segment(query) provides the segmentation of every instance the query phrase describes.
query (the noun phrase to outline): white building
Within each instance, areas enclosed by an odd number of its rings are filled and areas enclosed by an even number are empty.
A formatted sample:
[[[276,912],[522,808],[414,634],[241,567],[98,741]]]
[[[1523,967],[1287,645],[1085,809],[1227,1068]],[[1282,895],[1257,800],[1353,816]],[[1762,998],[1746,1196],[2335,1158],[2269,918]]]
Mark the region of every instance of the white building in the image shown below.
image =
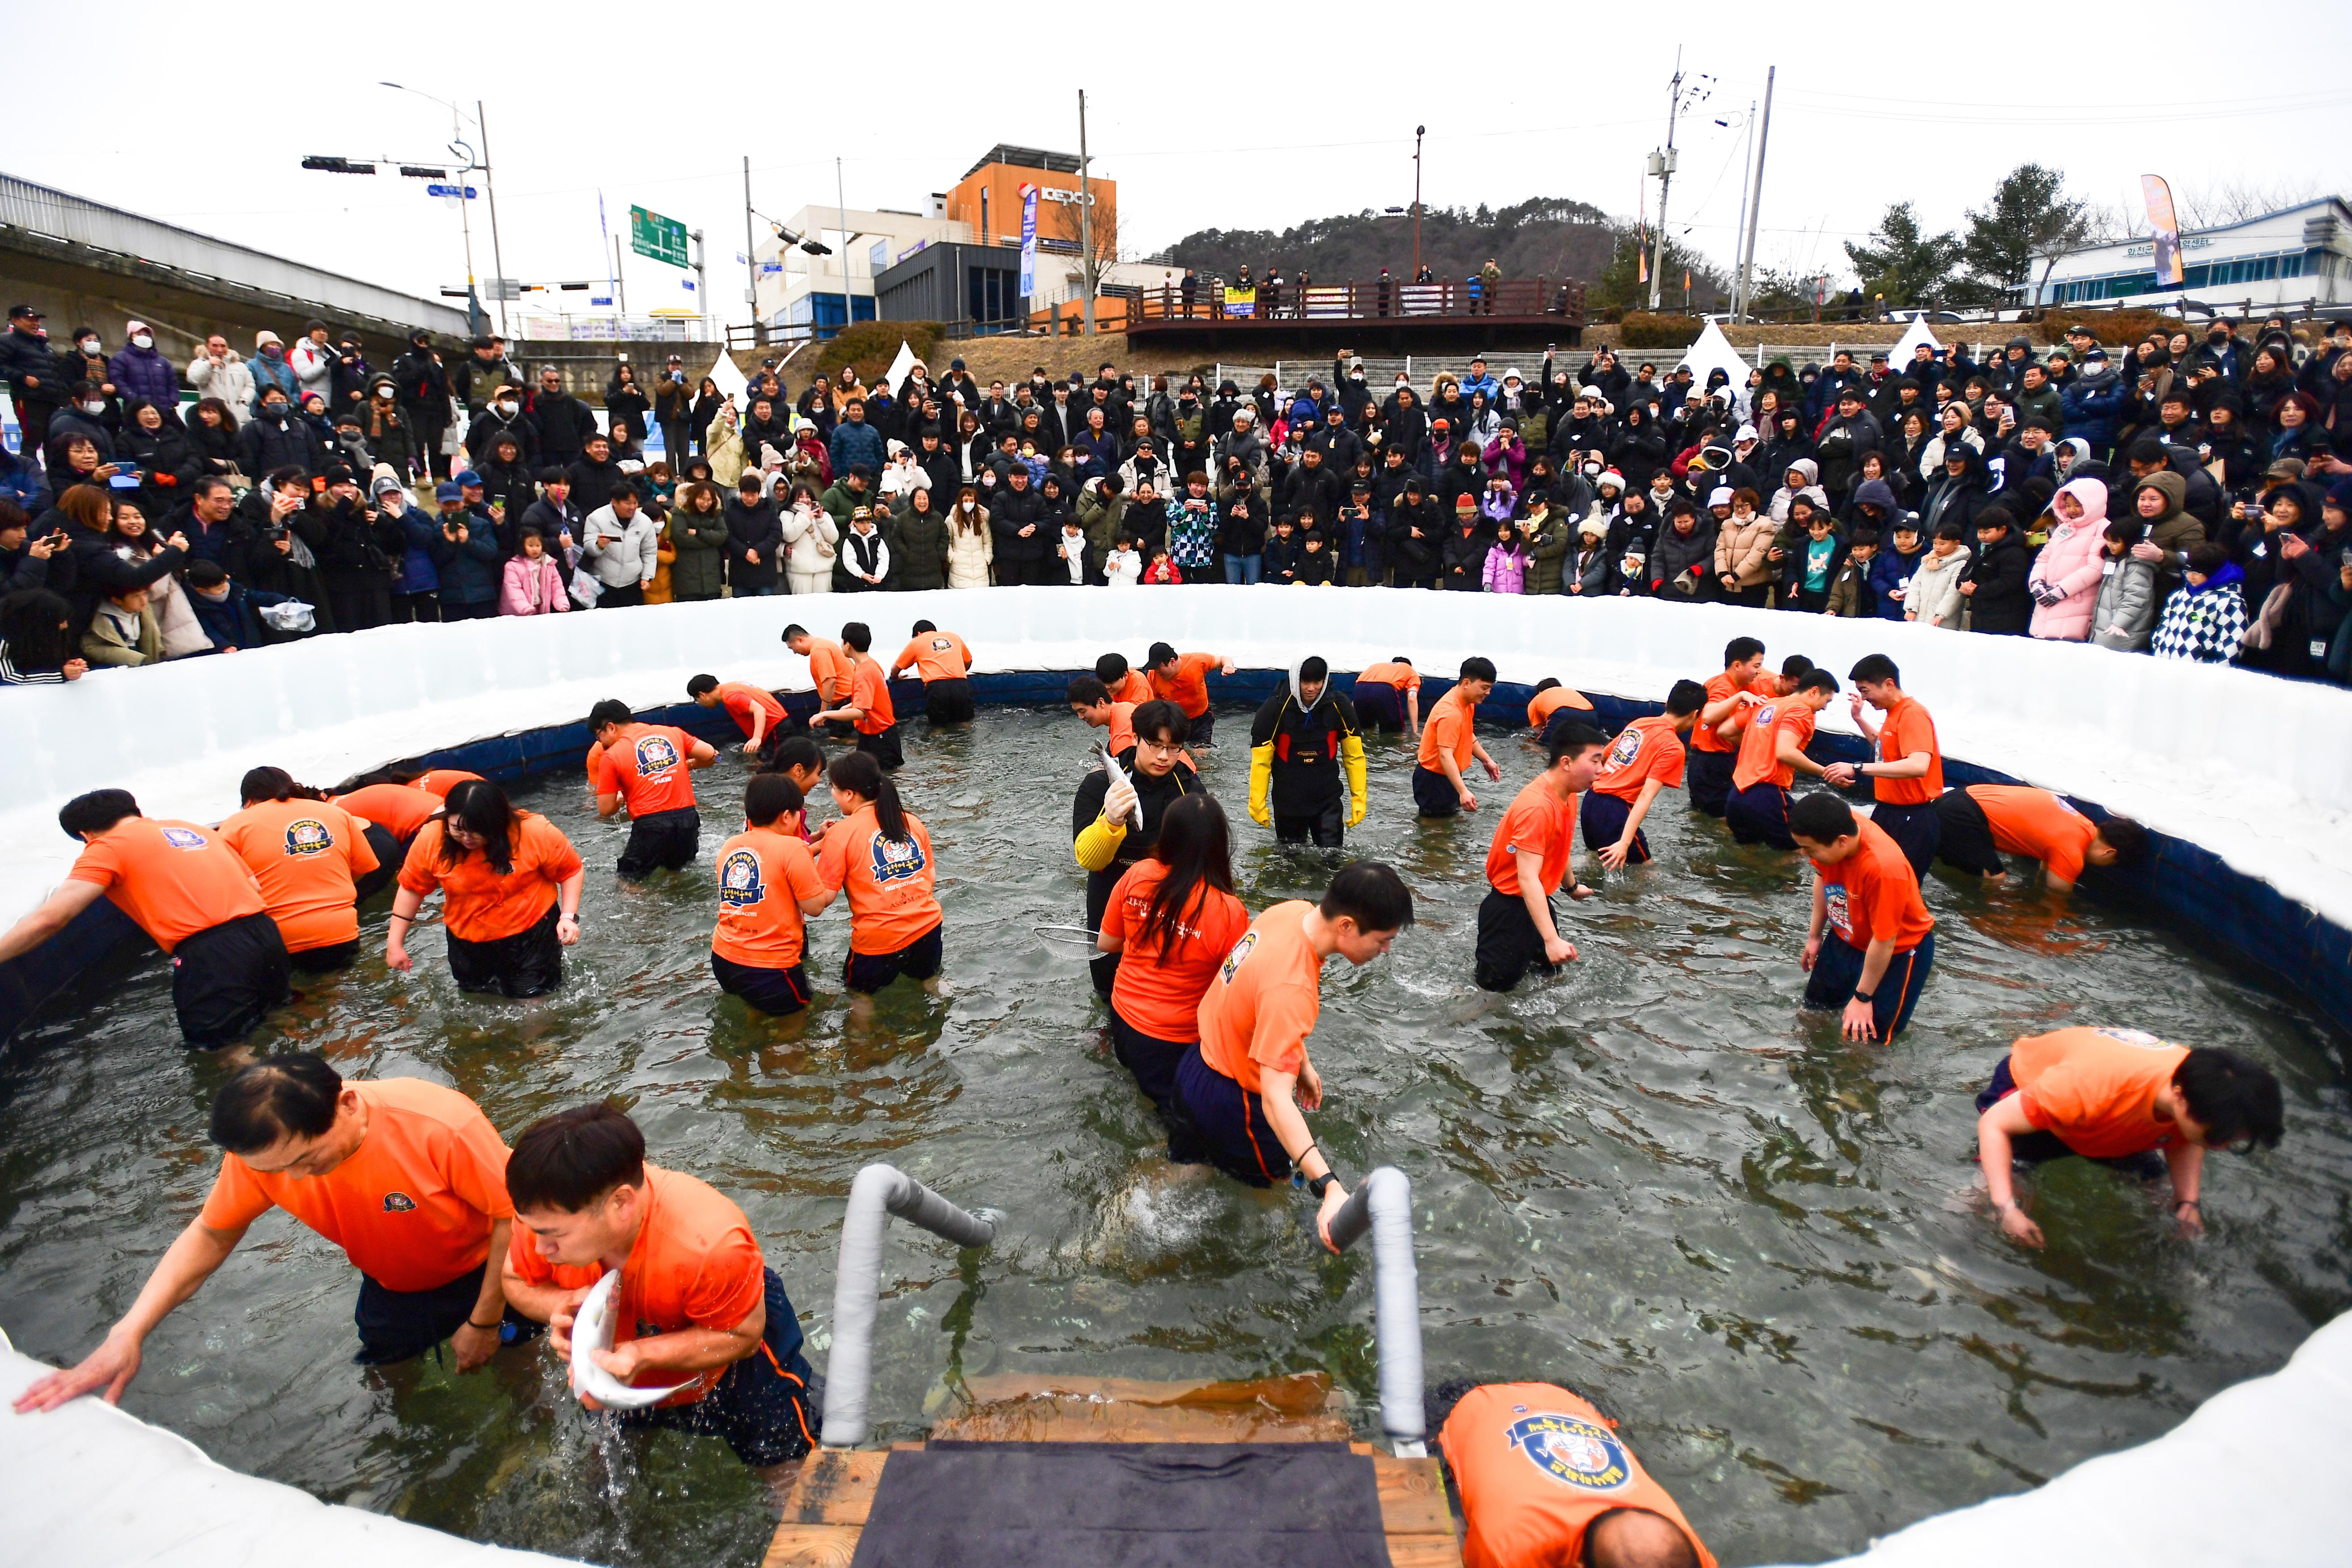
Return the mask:
[[[829,329],[876,318],[875,277],[923,246],[946,242],[970,243],[971,225],[944,217],[944,196],[932,197],[929,214],[891,210],[841,209],[823,204],[803,206],[785,222],[787,229],[830,247],[831,254],[818,257],[783,241],[772,230],[757,242],[754,257],[757,269],[754,307],[758,320],[772,326],[815,324]]]
[[[2154,269],[2152,241],[2141,238],[2095,247],[2060,258],[2042,282],[2043,258],[2037,258],[2028,293],[2039,306],[2087,302],[2159,308],[2192,301],[2220,313],[2297,311],[2352,305],[2352,203],[2332,196],[2225,226],[2182,233],[2183,284],[2158,287]]]

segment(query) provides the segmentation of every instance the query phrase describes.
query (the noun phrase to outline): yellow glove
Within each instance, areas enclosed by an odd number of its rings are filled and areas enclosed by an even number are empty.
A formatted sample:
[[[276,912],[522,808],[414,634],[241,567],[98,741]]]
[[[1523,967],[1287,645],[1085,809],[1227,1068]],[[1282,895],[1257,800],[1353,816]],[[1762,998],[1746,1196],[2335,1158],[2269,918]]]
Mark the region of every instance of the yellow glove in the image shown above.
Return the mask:
[[[1110,866],[1128,831],[1124,823],[1112,823],[1104,817],[1099,817],[1079,832],[1074,842],[1074,852],[1078,863],[1090,873],[1103,871]]]
[[[1360,823],[1367,812],[1369,802],[1366,758],[1360,736],[1349,733],[1341,742],[1340,756],[1352,798],[1352,805],[1346,825],[1351,829]]]
[[[1271,742],[1252,747],[1249,791],[1249,812],[1253,820],[1260,825],[1270,825],[1271,816],[1268,803],[1274,752]]]

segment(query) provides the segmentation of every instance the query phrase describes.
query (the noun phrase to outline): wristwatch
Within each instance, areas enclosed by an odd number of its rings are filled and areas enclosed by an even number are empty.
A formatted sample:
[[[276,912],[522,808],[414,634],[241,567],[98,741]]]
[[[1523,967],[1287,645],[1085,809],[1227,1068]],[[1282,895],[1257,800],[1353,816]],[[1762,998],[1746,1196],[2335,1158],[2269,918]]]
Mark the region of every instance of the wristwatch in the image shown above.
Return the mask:
[[[1328,1170],[1322,1175],[1307,1180],[1305,1184],[1307,1190],[1318,1201],[1322,1199],[1328,1188],[1336,1179],[1335,1175]]]
[[[1853,999],[1864,1002],[1867,1004],[1874,1001],[1874,993],[1868,993],[1856,989],[1852,994]]]

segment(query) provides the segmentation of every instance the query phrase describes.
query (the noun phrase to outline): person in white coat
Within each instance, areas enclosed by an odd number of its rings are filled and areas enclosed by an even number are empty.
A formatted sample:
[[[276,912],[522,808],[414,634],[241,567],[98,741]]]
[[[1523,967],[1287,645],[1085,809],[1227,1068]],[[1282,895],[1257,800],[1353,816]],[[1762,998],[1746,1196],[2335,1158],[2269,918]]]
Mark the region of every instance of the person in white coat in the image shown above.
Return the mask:
[[[314,319],[307,324],[306,336],[296,343],[287,357],[299,385],[296,400],[315,392],[333,407],[332,375],[340,355],[330,340],[329,329],[324,323]]]
[[[839,528],[806,484],[795,484],[791,490],[791,502],[781,517],[789,592],[794,595],[831,591],[834,568],[838,556]]]
[[[991,585],[993,553],[992,535],[986,509],[979,504],[977,487],[969,482],[961,486],[955,504],[948,512],[949,548],[947,564],[947,580],[950,589],[986,588]]]
[[[588,515],[582,528],[582,560],[589,565],[600,587],[597,609],[643,605],[645,588],[653,581],[658,564],[658,528],[632,486],[615,484],[611,501]]]
[[[241,356],[235,352],[222,335],[213,334],[206,340],[203,351],[189,362],[185,374],[198,399],[219,398],[229,409],[233,422],[240,426],[250,415],[255,386],[254,375]]]
[[[1958,630],[1969,600],[1958,591],[1972,557],[1963,542],[1963,530],[1958,523],[1948,522],[1939,525],[1930,549],[1919,558],[1905,596],[1905,619],[1923,625]]]

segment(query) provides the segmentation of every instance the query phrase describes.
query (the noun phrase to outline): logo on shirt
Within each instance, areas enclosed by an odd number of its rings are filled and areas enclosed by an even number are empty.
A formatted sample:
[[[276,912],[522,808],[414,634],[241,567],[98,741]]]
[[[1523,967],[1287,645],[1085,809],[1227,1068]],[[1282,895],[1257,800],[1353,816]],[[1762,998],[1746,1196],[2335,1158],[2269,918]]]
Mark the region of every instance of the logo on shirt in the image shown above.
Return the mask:
[[[1221,967],[1219,978],[1229,986],[1237,970],[1254,950],[1258,941],[1258,933],[1254,930],[1245,933],[1231,950]]]
[[[759,904],[764,899],[764,888],[759,857],[755,852],[747,848],[740,848],[726,855],[719,864],[718,874],[720,903],[729,909],[739,909]]]
[[[1630,727],[1619,734],[1607,754],[1603,771],[1619,769],[1630,766],[1639,755],[1643,742],[1642,732]]]
[[[1579,1416],[1555,1414],[1528,1415],[1507,1428],[1508,1440],[1545,1476],[1581,1492],[1595,1494],[1621,1491],[1633,1482],[1633,1466],[1623,1447],[1609,1429]]]
[[[199,850],[206,847],[207,841],[201,833],[190,829],[166,826],[161,829],[161,836],[166,844],[176,849],[186,851]]]
[[[2174,1049],[2171,1043],[2146,1031],[2137,1030],[2101,1028],[2096,1032],[2117,1042],[2143,1050],[2158,1051]]]
[[[877,831],[869,840],[872,879],[878,888],[915,879],[926,869],[928,862],[919,842],[911,836],[902,841],[889,840]]]
[[[664,736],[649,734],[638,737],[634,744],[636,770],[642,779],[656,779],[677,768],[680,759],[675,746]]]
[[[1843,936],[1851,936],[1850,913],[1847,888],[1842,883],[1829,883],[1822,888],[1826,917],[1831,925]]]
[[[383,1210],[390,1213],[403,1213],[414,1211],[417,1207],[415,1201],[404,1193],[394,1191],[385,1196],[383,1201]]]
[[[288,855],[301,858],[323,852],[334,847],[334,841],[327,826],[321,821],[305,818],[288,824],[285,835],[285,849]]]
[[[1775,705],[1766,704],[1759,707],[1751,722],[1751,726],[1768,727],[1771,725],[1776,710]]]
[[[929,645],[934,653],[944,653],[951,650],[955,644],[947,637],[933,637]]]

